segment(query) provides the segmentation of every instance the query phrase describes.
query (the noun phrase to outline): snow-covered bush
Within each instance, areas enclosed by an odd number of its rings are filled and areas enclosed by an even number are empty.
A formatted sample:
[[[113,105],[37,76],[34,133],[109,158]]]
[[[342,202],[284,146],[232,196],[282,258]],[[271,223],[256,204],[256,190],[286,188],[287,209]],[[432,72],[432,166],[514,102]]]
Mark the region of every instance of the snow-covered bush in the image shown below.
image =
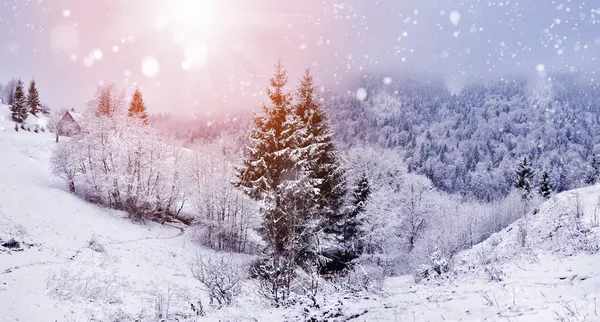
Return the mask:
[[[92,237],[88,242],[88,247],[94,251],[96,252],[105,253],[106,251],[104,245],[99,242],[96,236],[92,236]]]
[[[46,287],[49,293],[56,298],[62,301],[78,301],[82,300],[90,302],[92,301],[102,303],[115,303],[119,302],[118,291],[121,286],[119,281],[114,273],[104,272],[100,273],[82,268],[74,268],[72,269],[64,268],[57,272],[51,270],[46,280]]]
[[[347,274],[334,280],[335,283],[344,289],[353,292],[382,292],[385,278],[388,276],[385,267],[369,264],[364,265],[360,264],[354,266]]]
[[[250,269],[250,275],[254,280],[257,294],[275,305],[288,305],[292,294],[292,288],[296,275],[296,265],[285,257],[279,257],[275,258],[271,257],[259,260],[251,264]]]
[[[429,263],[423,264],[416,270],[415,275],[415,280],[417,283],[425,279],[431,278],[435,278],[441,276],[446,273],[450,270],[450,258],[438,250],[436,250],[429,256]]]
[[[195,279],[199,281],[203,286],[204,290],[209,294],[210,300],[210,304],[221,306],[233,304],[234,300],[241,292],[241,284],[246,279],[247,273],[247,269],[240,263],[236,261],[230,256],[220,255],[215,258],[210,257],[204,258],[198,255],[192,265],[192,273]]]

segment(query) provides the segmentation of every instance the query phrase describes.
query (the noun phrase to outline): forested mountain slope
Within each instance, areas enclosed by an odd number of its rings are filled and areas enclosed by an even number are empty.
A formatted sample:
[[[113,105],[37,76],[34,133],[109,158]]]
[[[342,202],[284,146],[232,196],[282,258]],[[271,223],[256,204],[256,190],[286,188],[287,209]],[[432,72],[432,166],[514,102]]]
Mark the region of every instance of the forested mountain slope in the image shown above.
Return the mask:
[[[575,76],[562,76],[552,78],[543,78],[533,81],[521,79],[500,81],[483,85],[468,85],[456,94],[452,94],[443,82],[412,79],[398,80],[371,78],[360,83],[358,92],[329,98],[327,102],[340,146],[374,144],[396,150],[406,161],[410,170],[427,175],[440,190],[488,201],[506,196],[512,188],[512,181],[517,163],[524,157],[532,160],[538,177],[547,169],[555,189],[559,192],[594,182],[596,178],[588,178],[593,156],[600,151],[600,92],[597,85],[579,81]]]

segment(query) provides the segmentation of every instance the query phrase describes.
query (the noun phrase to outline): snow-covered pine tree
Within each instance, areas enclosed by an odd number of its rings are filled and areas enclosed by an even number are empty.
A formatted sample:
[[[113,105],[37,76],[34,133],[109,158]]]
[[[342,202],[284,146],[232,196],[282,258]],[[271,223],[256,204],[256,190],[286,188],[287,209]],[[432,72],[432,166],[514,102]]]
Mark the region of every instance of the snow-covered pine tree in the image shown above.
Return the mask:
[[[533,184],[534,174],[531,163],[527,160],[526,156],[518,166],[514,183],[515,188],[518,190],[523,200],[527,200],[531,199],[532,195]]]
[[[595,184],[600,180],[600,159],[595,156],[593,156],[591,161],[590,164],[590,169],[586,177],[586,184],[594,185]]]
[[[554,188],[550,182],[550,178],[548,172],[544,171],[541,178],[539,190],[539,194],[543,197],[545,198],[549,198]]]
[[[250,145],[248,149],[248,156],[243,162],[243,166],[238,169],[236,185],[250,197],[262,203],[261,211],[263,222],[261,231],[271,251],[269,262],[264,265],[259,275],[264,277],[263,282],[268,284],[270,296],[276,303],[286,298],[289,292],[293,268],[300,261],[300,257],[316,248],[316,246],[306,244],[310,230],[308,228],[309,215],[312,211],[310,202],[305,201],[315,199],[313,184],[297,161],[295,148],[296,144],[292,141],[295,137],[291,111],[292,95],[285,89],[288,79],[282,64],[278,61],[275,74],[270,81],[271,88],[267,88],[269,103],[263,105],[264,114],[256,114],[254,118],[255,127],[250,136]]]
[[[128,116],[131,117],[138,118],[142,120],[143,124],[148,124],[148,116],[145,104],[141,90],[137,87],[132,98],[128,112]]]
[[[37,116],[37,115],[40,110],[41,104],[40,102],[38,90],[36,86],[35,80],[31,80],[29,88],[27,98],[27,107],[29,111],[32,115]]]
[[[26,104],[26,99],[23,90],[23,84],[21,80],[18,80],[17,85],[15,90],[14,99],[10,108],[12,113],[12,117],[15,122],[23,123],[27,118],[28,114],[28,110]]]
[[[366,173],[363,172],[357,181],[354,189],[352,193],[352,204],[344,223],[343,239],[346,261],[350,261],[359,257],[364,249],[361,240],[363,234],[362,227],[362,216],[365,211],[366,204],[371,194],[371,188]]]
[[[345,214],[343,210],[344,199],[346,192],[346,182],[333,139],[333,134],[320,96],[314,84],[310,69],[306,69],[305,73],[300,82],[296,95],[296,99],[293,110],[292,126],[294,130],[293,143],[297,145],[298,157],[298,165],[303,168],[311,179],[318,194],[317,198],[313,200],[316,210],[311,219],[316,220],[318,230],[324,232],[326,241],[320,241],[322,245],[330,251],[334,250],[339,251],[344,237],[344,218]],[[342,262],[340,267],[345,267]],[[332,256],[337,259],[340,256]],[[316,230],[312,235],[317,234]]]

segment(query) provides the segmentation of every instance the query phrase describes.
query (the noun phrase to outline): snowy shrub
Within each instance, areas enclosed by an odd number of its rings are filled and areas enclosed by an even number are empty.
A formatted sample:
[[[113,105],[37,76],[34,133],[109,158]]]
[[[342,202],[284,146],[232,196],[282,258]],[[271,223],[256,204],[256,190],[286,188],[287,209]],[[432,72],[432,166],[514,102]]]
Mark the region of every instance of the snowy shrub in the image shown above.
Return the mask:
[[[117,295],[120,284],[115,274],[109,273],[100,273],[91,271],[81,268],[74,270],[63,268],[57,273],[51,269],[46,280],[46,287],[49,293],[56,298],[62,301],[68,300],[73,301],[84,300],[105,303],[116,303],[120,301]]]
[[[443,254],[439,250],[435,250],[429,257],[429,263],[421,265],[421,267],[416,270],[415,275],[415,281],[418,283],[424,279],[435,278],[441,276],[446,273],[450,270],[450,260],[448,256]]]
[[[296,277],[296,267],[295,263],[291,262],[285,257],[279,257],[277,258],[266,258],[255,262],[251,264],[250,273],[251,277],[254,278],[257,293],[263,298],[277,306],[282,305],[288,305],[292,294],[292,285]]]
[[[347,276],[340,277],[334,280],[335,283],[343,288],[352,292],[379,292],[383,291],[384,281],[387,275],[384,267],[372,265],[363,265],[359,264],[354,266],[346,275]]]
[[[526,220],[525,222],[521,222],[518,226],[518,230],[517,234],[518,244],[522,247],[526,247],[527,241],[527,227]]]
[[[94,251],[96,252],[105,253],[106,251],[106,250],[103,244],[102,244],[98,241],[96,236],[92,236],[92,237],[88,242],[88,247]]]
[[[503,281],[504,274],[503,272],[492,265],[486,265],[485,267],[484,265],[484,270],[488,277],[488,280],[491,281],[495,282],[499,282]]]
[[[198,255],[192,265],[192,273],[195,279],[199,281],[203,286],[204,290],[209,293],[210,303],[218,306],[231,305],[234,301],[241,291],[241,284],[247,278],[246,269],[241,264],[237,262],[230,256],[220,255],[215,258],[203,258]]]
[[[12,238],[6,242],[5,242],[0,245],[6,248],[15,249],[21,248],[21,244],[13,238]]]
[[[319,274],[319,268],[315,265],[306,265],[306,269],[297,269],[292,286],[292,292],[296,295],[295,300],[304,304],[305,307],[318,307],[322,299],[321,294],[325,285],[327,284],[326,280]]]

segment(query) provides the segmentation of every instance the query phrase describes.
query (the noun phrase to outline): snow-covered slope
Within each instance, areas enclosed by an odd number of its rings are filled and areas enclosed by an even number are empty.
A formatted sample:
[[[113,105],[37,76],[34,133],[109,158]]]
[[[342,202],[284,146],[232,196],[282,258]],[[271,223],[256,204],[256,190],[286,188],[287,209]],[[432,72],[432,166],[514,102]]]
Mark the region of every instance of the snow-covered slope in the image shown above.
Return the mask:
[[[541,205],[538,209],[499,232],[492,235],[487,240],[476,246],[471,250],[464,252],[457,258],[459,262],[471,263],[483,260],[492,262],[501,262],[513,260],[518,258],[525,259],[538,254],[550,254],[558,256],[566,256],[586,252],[596,252],[600,243],[600,185],[564,192],[553,197]]]
[[[196,254],[211,256],[215,253],[193,244],[190,232],[171,226],[153,224],[133,224],[123,213],[94,206],[69,193],[64,183],[50,174],[49,159],[55,143],[52,133],[16,132],[4,109],[0,107],[0,245],[13,238],[21,244],[21,251],[0,246],[0,322],[75,321],[158,321],[157,314],[169,310],[170,321],[217,321],[294,321],[307,319],[302,307],[273,308],[261,301],[253,290],[251,280],[244,285],[244,292],[233,307],[219,309],[208,306],[208,298],[190,272],[190,262]],[[515,223],[474,248],[458,255],[456,259],[457,272],[439,283],[415,284],[409,275],[387,279],[383,292],[376,294],[327,294],[320,309],[312,313],[322,317],[326,311],[330,321],[345,320],[354,315],[358,321],[478,321],[482,320],[539,321],[600,321],[596,311],[596,297],[600,291],[600,255],[583,252],[594,250],[597,244],[595,224],[600,188],[590,187],[557,195],[540,207],[539,212]],[[203,302],[208,315],[195,318],[191,307],[199,300]],[[522,231],[527,231],[525,243],[521,244]]]
[[[0,183],[0,244],[13,239],[22,244],[22,252],[0,246],[0,321],[87,321],[92,318],[103,321],[118,316],[153,316],[156,302],[171,295],[171,312],[191,312],[190,303],[207,299],[202,292],[196,291],[199,285],[191,276],[189,262],[196,252],[209,253],[190,242],[190,237],[177,227],[154,224],[135,225],[122,213],[105,209],[90,204],[65,191],[64,183],[52,176],[49,167],[49,158],[55,142],[52,133],[16,132],[7,117],[0,119]],[[89,247],[92,240],[101,246]]]

